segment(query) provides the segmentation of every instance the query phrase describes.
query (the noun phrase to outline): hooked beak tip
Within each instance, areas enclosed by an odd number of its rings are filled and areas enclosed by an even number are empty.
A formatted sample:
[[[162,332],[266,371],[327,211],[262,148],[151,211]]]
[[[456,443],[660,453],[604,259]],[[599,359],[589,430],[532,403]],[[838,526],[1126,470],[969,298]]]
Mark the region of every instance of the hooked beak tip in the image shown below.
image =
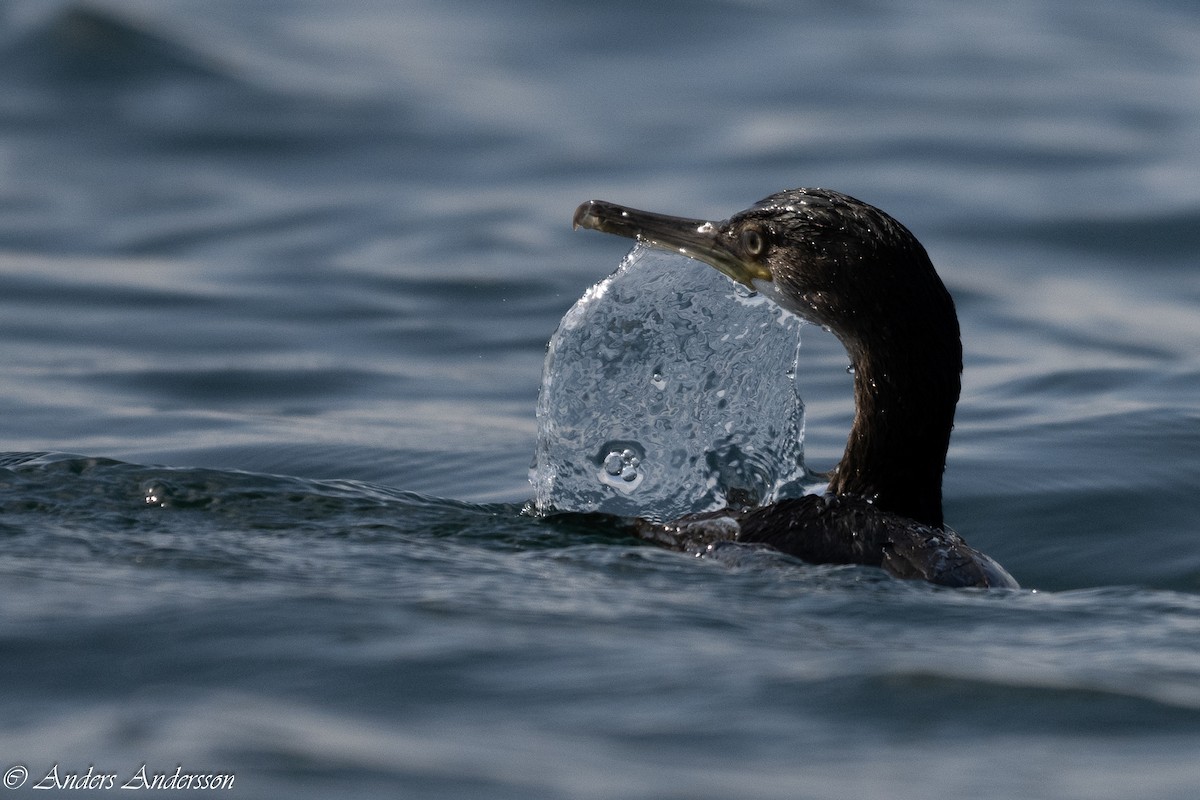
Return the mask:
[[[578,206],[572,217],[572,230],[576,230],[581,227],[594,227],[589,222],[594,221],[593,208],[595,204],[594,200],[587,201]]]

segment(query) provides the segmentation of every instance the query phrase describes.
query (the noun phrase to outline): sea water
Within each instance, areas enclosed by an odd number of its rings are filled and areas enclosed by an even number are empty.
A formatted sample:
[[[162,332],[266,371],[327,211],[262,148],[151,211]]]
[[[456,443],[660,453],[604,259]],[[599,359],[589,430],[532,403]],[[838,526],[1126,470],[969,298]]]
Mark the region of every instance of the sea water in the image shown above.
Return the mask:
[[[805,799],[946,797],[1194,800],[1200,781],[1200,268],[1200,21],[1193,1],[1049,3],[1040,0],[800,4],[780,0],[629,3],[240,0],[0,0],[0,693],[0,774],[11,797],[121,796],[122,792],[32,789],[51,774],[234,774],[233,798]],[[525,514],[546,345],[573,302],[618,265],[629,242],[570,228],[576,205],[595,196],[665,213],[719,219],[789,186],[829,186],[881,207],[917,233],[957,303],[966,363],[943,489],[947,522],[1019,578],[1022,592],[955,591],[893,579],[871,567],[812,565],[765,550],[701,560],[630,539],[600,516]],[[805,465],[824,471],[840,458],[853,410],[845,349],[819,328],[806,327],[797,364]],[[721,278],[706,265],[678,260],[677,268]]]

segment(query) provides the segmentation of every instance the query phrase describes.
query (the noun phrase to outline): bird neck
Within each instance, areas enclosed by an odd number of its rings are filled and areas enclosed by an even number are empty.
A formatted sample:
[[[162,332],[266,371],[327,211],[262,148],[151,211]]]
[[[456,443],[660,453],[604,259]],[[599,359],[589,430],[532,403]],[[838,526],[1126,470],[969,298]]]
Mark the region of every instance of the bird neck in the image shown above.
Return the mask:
[[[855,415],[843,457],[834,472],[829,488],[833,494],[864,497],[881,509],[937,528],[943,525],[941,486],[951,430],[961,385],[961,348],[957,320],[952,311],[938,323],[927,319],[911,330],[879,332],[870,339],[871,348],[848,345],[854,371]]]

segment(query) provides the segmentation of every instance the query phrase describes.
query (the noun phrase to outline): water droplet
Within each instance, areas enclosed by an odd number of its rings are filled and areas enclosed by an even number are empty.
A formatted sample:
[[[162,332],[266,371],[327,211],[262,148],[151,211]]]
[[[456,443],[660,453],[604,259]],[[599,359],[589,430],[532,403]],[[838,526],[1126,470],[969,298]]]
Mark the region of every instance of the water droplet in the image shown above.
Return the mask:
[[[147,506],[154,506],[166,508],[168,504],[166,493],[164,487],[152,484],[145,487],[144,494],[144,501]]]

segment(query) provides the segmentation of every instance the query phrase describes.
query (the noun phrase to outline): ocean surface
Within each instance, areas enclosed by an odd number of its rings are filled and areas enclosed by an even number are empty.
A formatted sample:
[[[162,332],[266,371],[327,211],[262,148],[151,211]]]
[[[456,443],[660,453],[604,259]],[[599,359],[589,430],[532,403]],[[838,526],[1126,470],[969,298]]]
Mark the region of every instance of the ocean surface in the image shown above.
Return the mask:
[[[212,795],[251,798],[1088,798],[1200,798],[1200,11],[1192,0],[844,3],[731,0],[596,3],[270,0],[0,0],[0,764],[8,797],[105,796],[140,778],[223,784]],[[700,559],[633,542],[602,521],[525,514],[545,345],[571,303],[619,264],[629,242],[570,229],[574,206],[594,197],[672,214],[718,219],[792,186],[833,187],[886,209],[921,238],[958,303],[967,366],[945,482],[947,522],[1018,577],[1022,591],[959,591],[894,580],[874,568],[815,566],[760,550]],[[837,462],[852,413],[846,355],[828,333],[804,328],[798,368],[808,465],[819,471]]]

